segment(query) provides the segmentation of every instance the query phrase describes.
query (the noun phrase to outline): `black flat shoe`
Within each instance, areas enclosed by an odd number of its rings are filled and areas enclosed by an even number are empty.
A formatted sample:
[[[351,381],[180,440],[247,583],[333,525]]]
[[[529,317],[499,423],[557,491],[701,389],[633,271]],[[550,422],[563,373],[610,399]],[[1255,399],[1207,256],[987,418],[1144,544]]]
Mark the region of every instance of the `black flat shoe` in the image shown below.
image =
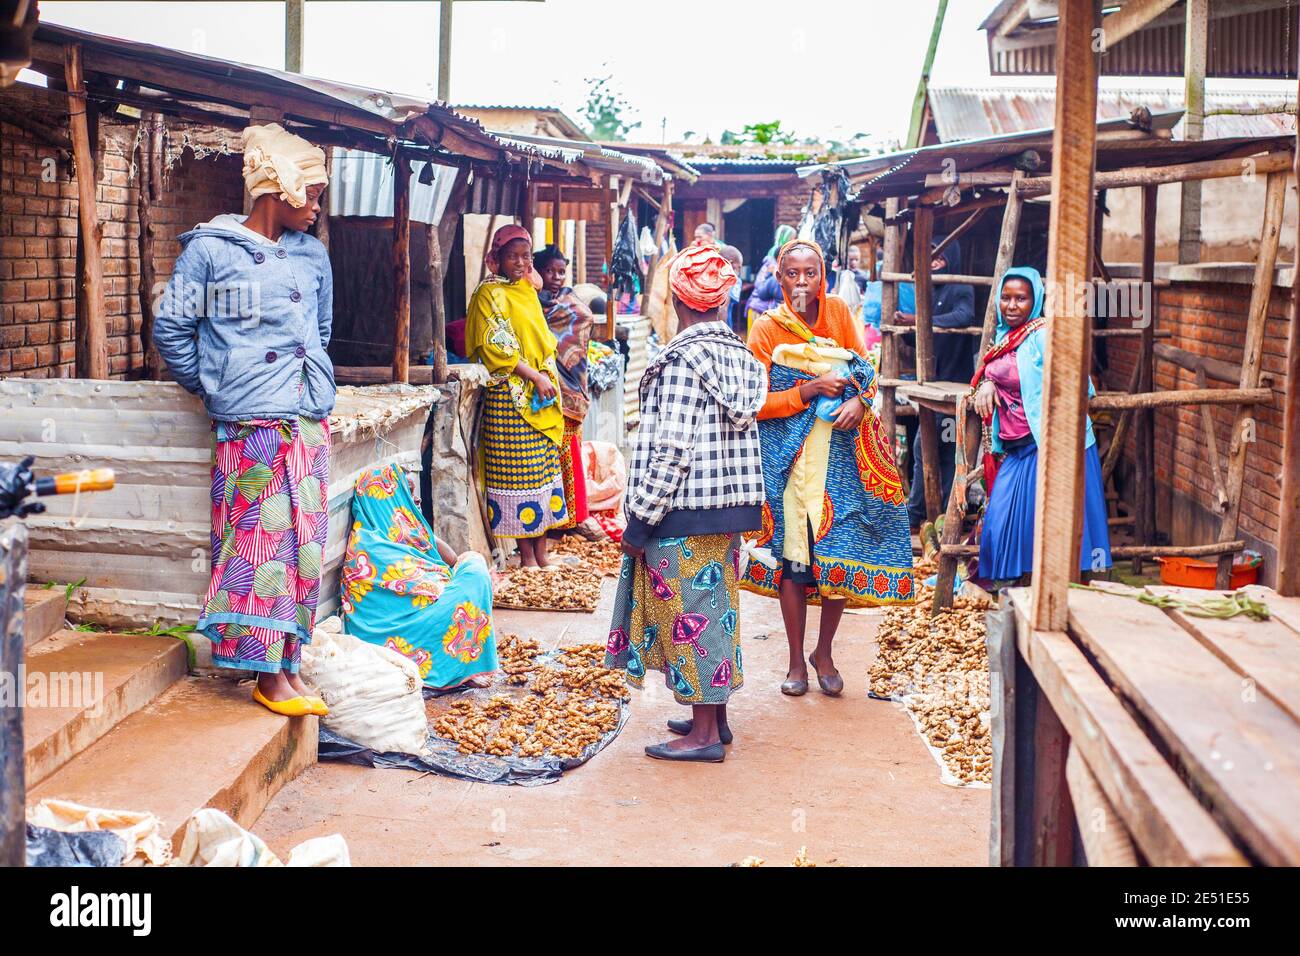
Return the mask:
[[[830,676],[824,677],[817,673],[817,678],[819,686],[822,692],[828,696],[839,697],[842,693],[844,685],[842,677],[839,673]],[[811,654],[809,658],[809,664],[813,667],[815,674],[817,670]]]
[[[808,681],[804,679],[802,680],[786,680],[780,686],[780,690],[783,695],[798,697],[806,694],[808,687]]]
[[[680,750],[670,748],[668,744],[658,744],[645,747],[645,753],[652,758],[671,761],[690,762],[706,762],[715,763],[722,762],[725,758],[725,748],[721,742],[699,748]]]
[[[686,736],[690,734],[693,728],[693,719],[675,719],[667,721],[667,726],[670,731],[681,736]],[[733,735],[727,726],[719,726],[719,735],[721,743],[729,746],[733,741]]]

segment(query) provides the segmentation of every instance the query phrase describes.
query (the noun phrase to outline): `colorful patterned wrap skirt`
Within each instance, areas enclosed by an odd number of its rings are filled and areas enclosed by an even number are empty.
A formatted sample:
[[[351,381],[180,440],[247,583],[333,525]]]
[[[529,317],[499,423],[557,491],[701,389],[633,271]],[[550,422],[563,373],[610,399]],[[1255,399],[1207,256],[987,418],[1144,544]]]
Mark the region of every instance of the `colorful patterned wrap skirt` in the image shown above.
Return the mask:
[[[301,418],[290,420],[255,420],[213,423],[211,581],[197,627],[213,641],[213,660],[218,666],[263,672],[298,671],[301,644],[310,642],[315,620],[328,526],[327,510],[330,448],[329,421]]]
[[[497,664],[492,616],[492,585],[486,561],[476,553],[463,554],[452,569],[440,557],[433,534],[413,499],[404,472],[390,464],[361,475],[356,484],[352,506],[352,522],[341,579],[341,608],[347,633],[372,644],[386,646],[415,662],[424,685],[436,689],[455,688],[476,676],[496,671]]]
[[[481,436],[489,525],[497,538],[533,538],[541,536],[568,517],[559,446],[527,422],[515,408],[507,383],[488,388]]]
[[[585,475],[582,453],[582,423],[566,417],[564,439],[561,448],[561,467],[568,518],[554,525],[554,529],[569,529],[587,520],[589,513],[587,502]]]
[[[738,535],[716,534],[676,538],[659,538],[648,541],[641,560],[624,555],[607,646],[605,666],[626,670],[629,684],[640,687],[648,670],[660,670],[676,700],[683,705],[724,704],[744,682],[739,634],[739,595],[736,578],[740,539]]]
[[[804,527],[812,520],[810,541],[812,582],[804,587],[811,604],[826,599],[845,599],[852,608],[914,602],[915,598],[910,533],[901,479],[876,416],[868,410],[856,431],[835,430],[817,420],[813,407],[795,415],[759,421],[766,495],[762,511],[762,531],[748,536],[757,548],[768,550],[772,561],[749,560],[741,587],[752,592],[778,598],[783,569],[791,523],[786,520],[786,490],[802,464],[819,469],[815,477],[823,483],[819,513],[798,516]],[[771,367],[769,390],[776,391],[794,387],[811,377],[775,363]],[[826,440],[824,465],[804,459],[818,434]],[[844,399],[856,401],[861,387],[852,380]]]

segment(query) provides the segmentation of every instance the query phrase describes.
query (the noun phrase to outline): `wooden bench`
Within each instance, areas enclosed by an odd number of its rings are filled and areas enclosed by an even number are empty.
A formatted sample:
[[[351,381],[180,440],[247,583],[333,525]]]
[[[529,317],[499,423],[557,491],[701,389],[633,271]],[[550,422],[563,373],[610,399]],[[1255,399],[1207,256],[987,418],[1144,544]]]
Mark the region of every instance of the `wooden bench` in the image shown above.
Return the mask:
[[[1270,607],[1270,621],[1203,618],[1178,610],[1164,610],[1127,597],[1080,589],[1070,590],[1068,633],[1036,631],[1029,625],[1029,589],[1010,589],[988,620],[994,762],[991,862],[995,865],[1069,865],[1076,862],[1076,837],[1092,865],[1296,865],[1300,860],[1300,601],[1257,586],[1251,592]],[[1155,592],[1209,597],[1216,592],[1153,588]]]

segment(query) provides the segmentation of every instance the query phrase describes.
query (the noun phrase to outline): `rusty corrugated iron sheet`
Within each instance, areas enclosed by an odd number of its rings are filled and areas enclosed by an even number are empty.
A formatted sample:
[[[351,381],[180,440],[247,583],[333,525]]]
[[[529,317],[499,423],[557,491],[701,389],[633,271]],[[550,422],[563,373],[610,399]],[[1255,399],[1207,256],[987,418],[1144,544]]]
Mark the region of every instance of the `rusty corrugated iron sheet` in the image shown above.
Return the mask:
[[[929,91],[931,114],[941,142],[945,143],[991,137],[1050,127],[1055,123],[1055,91],[1050,88],[1006,87],[932,87]],[[1295,130],[1295,102],[1278,93],[1258,92],[1209,93],[1206,97],[1206,117],[1203,139],[1293,134]],[[1183,109],[1181,92],[1164,89],[1099,89],[1097,119],[1101,121],[1127,118],[1134,110],[1144,106],[1154,114]],[[1172,129],[1175,139],[1182,138],[1182,122]]]

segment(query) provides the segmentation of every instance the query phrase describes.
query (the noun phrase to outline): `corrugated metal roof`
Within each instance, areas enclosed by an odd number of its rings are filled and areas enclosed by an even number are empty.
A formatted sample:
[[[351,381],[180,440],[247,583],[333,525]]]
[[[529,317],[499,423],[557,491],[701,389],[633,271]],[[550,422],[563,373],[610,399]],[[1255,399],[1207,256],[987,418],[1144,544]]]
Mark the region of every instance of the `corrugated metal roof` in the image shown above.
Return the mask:
[[[393,214],[393,164],[390,158],[361,150],[334,148],[331,185],[327,192],[330,216],[358,216],[390,218]],[[440,222],[458,170],[454,167],[411,160],[409,164],[412,171],[409,190],[411,221],[431,224]],[[425,165],[433,165],[434,183],[427,185],[419,182],[419,175]]]
[[[572,140],[536,135],[495,133],[506,142],[514,142],[561,154],[567,163],[581,162],[592,169],[627,176],[636,176],[639,180],[657,185],[663,183],[663,170],[652,160],[645,156],[622,152],[595,142]]]
[[[1214,78],[1288,78],[1296,76],[1298,39],[1294,0],[1252,0],[1248,5],[1239,1],[1236,8],[1225,0],[1209,4],[1207,76]],[[1180,3],[1138,31],[1109,47],[1098,62],[1103,76],[1182,76],[1184,72],[1185,29],[1185,5]],[[1014,12],[1016,4],[1001,2],[979,27],[987,32],[990,71],[995,75],[1055,75],[1055,18],[1024,19],[1004,36],[996,35],[1004,20]],[[1133,0],[1108,0],[1106,7],[1119,6]]]
[[[948,143],[1051,127],[1055,120],[1055,90],[1048,88],[1004,87],[932,87],[929,91],[931,113],[941,142]],[[1206,117],[1203,138],[1268,136],[1295,133],[1295,103],[1274,92],[1225,92],[1206,95]],[[1183,109],[1181,91],[1154,88],[1099,89],[1098,96],[1098,120],[1124,119],[1140,106],[1157,113]],[[1182,122],[1174,127],[1174,138],[1181,138]],[[1252,115],[1234,115],[1218,112],[1231,110]],[[1268,114],[1261,110],[1277,110]]]

